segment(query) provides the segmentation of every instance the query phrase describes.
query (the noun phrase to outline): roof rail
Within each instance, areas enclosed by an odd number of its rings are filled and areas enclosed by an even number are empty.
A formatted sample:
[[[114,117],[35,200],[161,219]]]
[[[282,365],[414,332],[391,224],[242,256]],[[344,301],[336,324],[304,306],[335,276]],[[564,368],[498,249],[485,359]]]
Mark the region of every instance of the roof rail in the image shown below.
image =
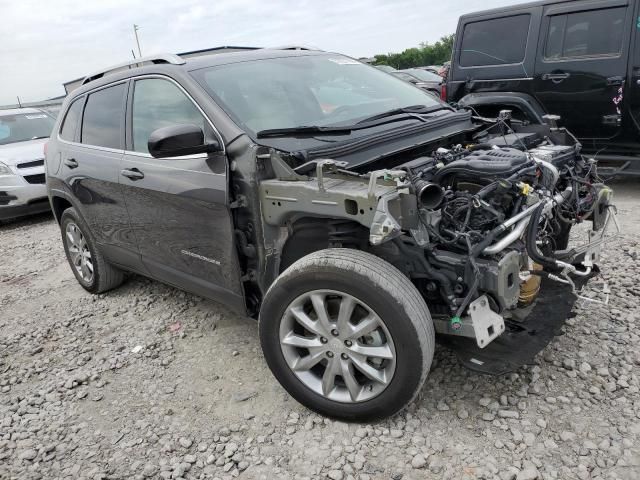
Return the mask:
[[[177,55],[173,54],[160,54],[156,55],[134,59],[114,65],[105,69],[99,71],[85,77],[82,83],[84,85],[94,80],[101,78],[107,74],[116,72],[127,68],[131,69],[132,68],[138,67],[146,63],[159,64],[166,64],[181,65],[186,63],[184,59]]]
[[[320,49],[314,47],[301,45],[281,45],[283,46],[269,47],[269,49],[278,50],[298,50],[313,51],[318,50]]]

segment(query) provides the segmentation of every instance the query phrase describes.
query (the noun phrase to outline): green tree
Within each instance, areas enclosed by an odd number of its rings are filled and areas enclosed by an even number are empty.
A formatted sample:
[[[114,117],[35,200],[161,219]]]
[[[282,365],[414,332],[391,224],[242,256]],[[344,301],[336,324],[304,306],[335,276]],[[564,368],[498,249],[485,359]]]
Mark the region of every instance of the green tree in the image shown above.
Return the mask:
[[[450,60],[454,42],[454,35],[452,34],[443,37],[433,44],[422,42],[419,47],[409,48],[400,53],[395,53],[379,54],[374,56],[375,60],[374,65],[388,65],[398,69],[403,69],[431,65],[439,65]]]

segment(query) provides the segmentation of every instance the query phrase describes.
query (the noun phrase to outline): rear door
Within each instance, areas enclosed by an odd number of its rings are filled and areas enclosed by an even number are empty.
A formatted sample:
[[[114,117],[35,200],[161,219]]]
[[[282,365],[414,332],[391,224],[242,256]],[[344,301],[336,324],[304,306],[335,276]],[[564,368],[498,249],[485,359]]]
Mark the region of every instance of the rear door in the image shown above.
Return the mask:
[[[475,14],[461,17],[456,34],[455,48],[453,53],[448,85],[449,100],[456,101],[467,94],[477,92],[518,92],[527,93],[531,91],[536,48],[538,41],[539,25],[542,7],[530,6],[521,7],[515,6],[504,11]]]
[[[154,158],[148,153],[147,142],[150,134],[159,128],[177,124],[194,124],[202,127],[207,137],[218,136],[211,123],[184,89],[171,78],[160,76],[147,76],[134,79],[128,102],[127,148],[119,177],[142,259],[146,268],[155,278],[210,298],[217,298],[227,303],[243,306],[231,216],[227,200],[227,162],[225,152],[161,159]]]
[[[70,107],[69,112],[62,125],[59,140],[61,154],[60,175],[76,200],[80,213],[89,226],[95,239],[100,245],[102,251],[110,261],[136,269],[140,266],[135,238],[132,234],[121,188],[118,182],[121,162],[124,154],[124,119],[128,86],[128,80],[98,89],[75,101]],[[80,126],[76,127],[76,117],[82,112]]]
[[[622,119],[619,105],[624,95],[633,11],[627,0],[585,0],[546,6],[543,15],[534,82],[537,97],[548,113],[561,115],[563,119],[562,124],[581,139],[605,139],[614,137],[620,132]]]
[[[632,24],[632,52],[630,56],[628,71],[629,73],[629,83],[626,89],[625,94],[623,114],[623,126],[628,140],[637,144],[640,138],[640,2],[636,2],[636,9],[633,17],[636,23],[635,28]]]

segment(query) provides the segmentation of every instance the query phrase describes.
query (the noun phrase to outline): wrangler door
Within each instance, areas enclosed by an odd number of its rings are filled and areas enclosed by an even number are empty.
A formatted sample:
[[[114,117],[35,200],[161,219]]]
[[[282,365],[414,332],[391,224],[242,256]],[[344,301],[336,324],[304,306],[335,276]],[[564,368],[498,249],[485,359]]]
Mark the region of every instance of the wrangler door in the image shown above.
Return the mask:
[[[624,96],[631,28],[633,13],[633,3],[626,0],[584,0],[551,5],[544,8],[535,75],[535,86],[536,96],[548,113],[562,115],[562,124],[583,140],[612,138],[621,132],[622,113],[620,104]]]

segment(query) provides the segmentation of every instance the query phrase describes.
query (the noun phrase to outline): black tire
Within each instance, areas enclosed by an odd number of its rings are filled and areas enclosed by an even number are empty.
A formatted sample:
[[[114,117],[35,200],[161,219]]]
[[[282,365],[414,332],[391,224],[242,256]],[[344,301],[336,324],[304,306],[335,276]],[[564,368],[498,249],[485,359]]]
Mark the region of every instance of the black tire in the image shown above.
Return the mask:
[[[117,287],[124,281],[125,277],[124,272],[108,263],[98,248],[89,228],[86,223],[73,207],[67,209],[62,213],[60,224],[63,244],[66,256],[72,271],[77,280],[84,289],[92,293],[97,294],[102,293]],[[88,248],[90,252],[93,266],[93,275],[90,281],[85,281],[74,266],[69,249],[69,243],[65,233],[67,228],[70,223],[74,223],[81,232],[85,239]]]
[[[261,344],[267,363],[277,380],[297,401],[320,414],[347,421],[373,421],[395,414],[409,404],[419,392],[427,376],[433,359],[435,336],[433,323],[425,301],[410,280],[391,264],[373,255],[361,251],[346,249],[325,249],[306,256],[296,262],[280,275],[268,290],[261,308],[259,323]],[[280,344],[279,330],[284,313],[293,300],[309,291],[327,289],[342,292],[364,302],[373,309],[385,324],[396,346],[396,365],[393,377],[384,390],[372,399],[356,403],[344,403],[331,400],[307,387],[292,371],[284,357]]]

